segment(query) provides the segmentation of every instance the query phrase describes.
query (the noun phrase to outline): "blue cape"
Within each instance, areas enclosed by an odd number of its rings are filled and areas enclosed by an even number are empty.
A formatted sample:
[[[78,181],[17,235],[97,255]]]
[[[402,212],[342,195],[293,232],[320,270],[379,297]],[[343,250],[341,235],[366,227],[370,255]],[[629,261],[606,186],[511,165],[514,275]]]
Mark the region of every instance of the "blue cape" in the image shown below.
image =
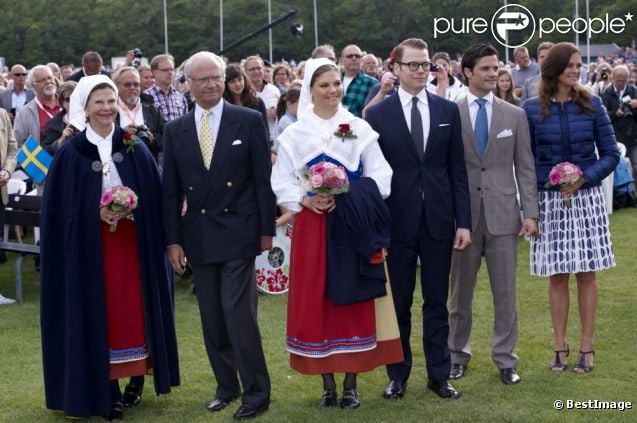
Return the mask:
[[[111,408],[109,373],[109,354],[103,274],[99,209],[103,174],[93,166],[100,161],[97,147],[89,142],[84,131],[68,141],[56,154],[48,174],[44,191],[41,221],[41,330],[46,404],[48,408],[62,410],[68,416],[88,417],[94,415],[109,416]],[[145,145],[139,142],[131,153],[123,143],[123,131],[117,126],[113,136],[113,155],[120,153],[123,159],[116,166],[123,183],[138,193],[139,205],[134,211],[135,225],[138,243],[147,342],[151,353],[156,394],[168,393],[171,386],[179,385],[178,357],[174,317],[174,276],[166,261],[162,218],[161,179],[151,154]]]

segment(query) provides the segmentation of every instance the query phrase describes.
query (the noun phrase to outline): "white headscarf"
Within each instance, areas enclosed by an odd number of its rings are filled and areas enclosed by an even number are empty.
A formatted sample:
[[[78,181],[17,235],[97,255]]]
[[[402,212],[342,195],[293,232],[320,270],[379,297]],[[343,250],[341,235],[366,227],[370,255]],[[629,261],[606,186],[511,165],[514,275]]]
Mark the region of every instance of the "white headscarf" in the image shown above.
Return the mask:
[[[312,103],[311,89],[310,84],[314,74],[318,68],[324,65],[332,65],[337,69],[335,63],[326,58],[320,58],[316,59],[307,59],[304,70],[304,77],[299,100],[297,112],[299,119],[303,113],[307,111]]]
[[[71,94],[69,108],[69,122],[81,132],[86,126],[87,116],[85,112],[86,103],[91,92],[97,85],[105,83],[109,85],[113,88],[116,98],[118,97],[118,91],[116,86],[112,80],[107,76],[102,74],[97,75],[86,76],[81,79]]]

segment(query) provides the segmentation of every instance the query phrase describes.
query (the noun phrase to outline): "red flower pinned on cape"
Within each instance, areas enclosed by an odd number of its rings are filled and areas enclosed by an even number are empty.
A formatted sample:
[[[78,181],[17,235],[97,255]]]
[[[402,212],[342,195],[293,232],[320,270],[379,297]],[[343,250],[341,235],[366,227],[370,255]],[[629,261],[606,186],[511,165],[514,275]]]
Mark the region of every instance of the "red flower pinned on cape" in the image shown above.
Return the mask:
[[[127,153],[134,152],[134,148],[137,143],[137,141],[135,137],[130,133],[126,131],[125,131],[123,135],[123,142],[127,147],[126,151]]]
[[[341,137],[343,143],[345,140],[345,138],[350,138],[354,139],[358,137],[353,133],[350,124],[346,123],[342,123],[338,125],[338,130],[333,134],[340,137]]]

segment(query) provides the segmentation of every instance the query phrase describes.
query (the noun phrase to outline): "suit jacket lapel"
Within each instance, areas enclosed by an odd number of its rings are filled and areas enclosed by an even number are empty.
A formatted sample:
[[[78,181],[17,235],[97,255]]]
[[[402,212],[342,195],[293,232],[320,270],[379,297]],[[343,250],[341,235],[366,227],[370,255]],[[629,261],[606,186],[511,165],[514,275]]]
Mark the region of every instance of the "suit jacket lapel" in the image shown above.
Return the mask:
[[[199,172],[208,172],[204,165],[199,144],[199,141],[195,123],[194,109],[186,115],[180,131],[180,138],[179,140],[180,144],[179,148],[182,149],[183,153],[193,161],[193,165],[199,169]]]
[[[468,101],[467,101],[466,96],[458,105],[461,118],[462,129],[463,133],[463,137],[466,141],[464,144],[465,148],[469,148],[473,154],[474,154],[478,157],[480,157],[475,138],[471,121]]]
[[[397,137],[401,142],[406,142],[414,157],[418,159],[418,154],[404,115],[403,108],[397,90],[388,100],[388,121],[392,122],[396,125]]]
[[[210,168],[207,178],[206,185],[206,196],[213,188],[214,182],[219,176],[224,162],[224,158],[228,156],[228,151],[237,135],[240,123],[235,107],[229,103],[224,101],[222,114],[216,139],[214,141],[214,146]],[[200,160],[203,167],[203,159]],[[249,140],[243,140],[245,143]]]
[[[215,168],[221,165],[223,158],[227,153],[236,136],[239,123],[237,115],[233,105],[224,101],[222,115],[217,136],[214,146],[211,165],[211,169],[214,173]]]

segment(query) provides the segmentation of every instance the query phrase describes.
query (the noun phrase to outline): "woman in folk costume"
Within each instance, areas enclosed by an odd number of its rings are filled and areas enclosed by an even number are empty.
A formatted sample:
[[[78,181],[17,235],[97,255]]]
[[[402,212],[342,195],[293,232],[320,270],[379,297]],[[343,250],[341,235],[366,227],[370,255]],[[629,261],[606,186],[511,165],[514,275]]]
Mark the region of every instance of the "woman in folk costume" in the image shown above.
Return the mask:
[[[178,360],[174,320],[172,272],[167,272],[162,226],[161,180],[152,156],[143,142],[138,142],[114,123],[117,112],[117,89],[110,79],[102,75],[83,77],[71,96],[70,122],[82,131],[63,145],[56,154],[48,174],[41,219],[41,325],[46,405],[71,417],[103,416],[111,419],[122,418],[123,407],[137,405],[141,399],[145,374],[152,370],[156,394],[167,393],[179,383]],[[100,200],[106,189],[125,185],[138,195],[138,203],[136,209],[116,212],[100,206]],[[117,380],[131,376],[123,396]],[[117,224],[113,233],[109,227]]]
[[[312,101],[300,113],[299,120],[287,128],[279,137],[279,155],[272,172],[272,184],[278,204],[296,213],[293,231],[287,325],[287,348],[292,369],[304,374],[322,375],[324,392],[318,407],[335,407],[338,403],[334,373],[345,373],[340,408],[352,409],[360,407],[360,398],[356,388],[356,375],[386,364],[401,361],[403,356],[391,293],[384,269],[384,247],[389,246],[389,214],[383,201],[390,193],[392,171],[382,154],[377,142],[378,136],[365,121],[354,116],[340,105],[343,91],[337,67],[327,59],[312,59],[307,62],[301,96]],[[310,170],[328,167],[327,162],[343,167],[339,171],[347,175],[349,189],[346,193],[336,194],[311,188]],[[339,191],[344,191],[346,185],[341,185]]]

